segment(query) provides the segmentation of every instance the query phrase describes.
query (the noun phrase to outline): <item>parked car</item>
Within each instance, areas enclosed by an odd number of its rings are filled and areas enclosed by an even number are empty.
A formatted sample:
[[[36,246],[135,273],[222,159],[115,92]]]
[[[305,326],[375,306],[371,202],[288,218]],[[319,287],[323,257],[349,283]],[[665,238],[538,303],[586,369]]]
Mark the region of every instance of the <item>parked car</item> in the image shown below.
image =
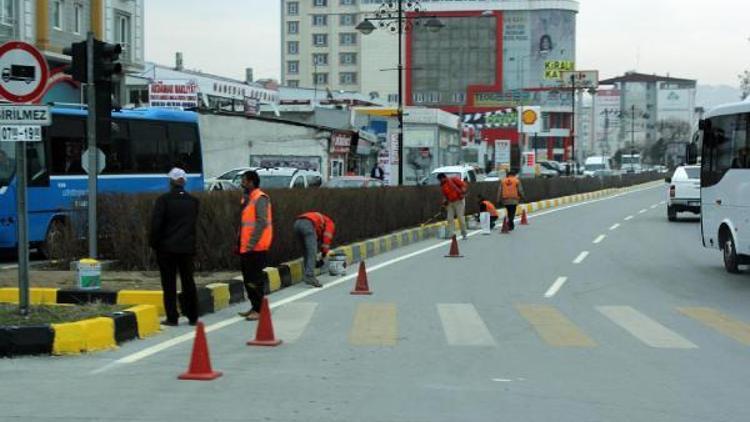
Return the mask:
[[[669,183],[669,189],[667,207],[667,215],[669,221],[676,221],[678,212],[690,212],[694,214],[700,214],[701,203],[700,184],[700,166],[681,166],[677,167],[672,177],[665,180]]]
[[[257,169],[257,167],[239,167],[230,170],[210,180],[222,180],[233,181],[239,175],[249,170]]]
[[[289,167],[279,167],[265,168],[251,168],[259,174],[261,181],[261,188],[265,189],[286,188],[309,188],[320,187],[323,182],[322,174],[316,171],[305,170]],[[244,171],[235,175],[232,182],[240,187],[241,178]]]
[[[381,180],[363,176],[344,176],[342,177],[333,178],[323,184],[323,188],[363,188],[384,187],[385,183]]]
[[[603,156],[591,156],[586,159],[584,166],[585,168],[583,172],[584,176],[596,176],[611,175],[611,169],[609,157]]]
[[[210,179],[204,181],[204,190],[209,192],[220,191],[224,191],[239,190],[241,187],[237,185],[230,180]]]
[[[550,162],[548,161],[539,161],[540,176],[545,177],[557,177],[562,175],[561,170]]]
[[[459,165],[457,166],[447,166],[434,169],[430,175],[430,176],[424,178],[419,184],[424,185],[439,185],[439,182],[437,178],[438,174],[443,173],[450,177],[460,177],[461,179],[470,183],[474,183],[477,181],[477,177],[474,168],[470,166],[463,166]]]

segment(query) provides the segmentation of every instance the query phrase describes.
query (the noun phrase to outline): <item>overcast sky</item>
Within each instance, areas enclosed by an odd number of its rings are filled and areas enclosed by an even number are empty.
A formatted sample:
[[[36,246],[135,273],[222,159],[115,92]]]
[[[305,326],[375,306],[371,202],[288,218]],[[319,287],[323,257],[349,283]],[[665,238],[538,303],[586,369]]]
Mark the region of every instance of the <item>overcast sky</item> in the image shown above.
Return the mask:
[[[750,0],[581,0],[577,35],[578,69],[599,69],[601,78],[616,76],[628,70],[698,79],[701,84],[715,84],[737,85],[737,74],[744,69],[750,69]],[[278,0],[147,0],[146,5],[146,59],[162,64],[173,65],[175,50],[184,52],[186,67],[244,80],[244,67],[254,67],[256,78],[279,78],[280,42],[280,9]]]

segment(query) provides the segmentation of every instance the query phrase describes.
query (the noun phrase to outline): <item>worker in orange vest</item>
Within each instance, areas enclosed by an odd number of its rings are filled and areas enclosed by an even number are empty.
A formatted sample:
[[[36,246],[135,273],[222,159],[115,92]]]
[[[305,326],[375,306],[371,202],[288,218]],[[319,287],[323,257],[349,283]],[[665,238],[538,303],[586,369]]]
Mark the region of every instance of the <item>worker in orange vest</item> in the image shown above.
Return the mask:
[[[457,177],[449,177],[443,173],[439,173],[437,177],[441,185],[441,189],[444,197],[443,205],[447,208],[447,219],[448,223],[447,232],[449,238],[453,236],[455,222],[454,219],[458,218],[463,240],[467,238],[467,233],[464,214],[465,210],[465,196],[468,190],[468,184]]]
[[[514,221],[517,207],[524,198],[524,193],[522,184],[516,175],[515,171],[510,170],[505,178],[501,180],[497,195],[497,202],[503,204],[507,211],[508,225],[509,230],[514,230]]]
[[[273,231],[273,222],[271,202],[267,194],[260,190],[260,178],[256,171],[250,170],[242,175],[241,184],[244,190],[241,205],[241,225],[238,238],[238,249],[241,261],[242,274],[248,298],[253,306],[246,312],[238,313],[250,321],[257,320],[260,315],[261,306],[265,292],[265,274],[263,270],[267,265],[267,254],[272,243]]]
[[[319,212],[307,212],[297,217],[293,227],[296,235],[304,249],[304,282],[314,287],[322,287],[322,284],[316,279],[314,271],[315,266],[321,267],[324,259],[329,252],[335,232],[335,224],[331,218]],[[321,260],[317,260],[317,254],[319,250],[321,254]]]
[[[485,198],[484,198],[482,194],[478,195],[479,208],[480,212],[488,212],[490,215],[490,228],[493,230],[499,217],[499,213],[493,203]]]

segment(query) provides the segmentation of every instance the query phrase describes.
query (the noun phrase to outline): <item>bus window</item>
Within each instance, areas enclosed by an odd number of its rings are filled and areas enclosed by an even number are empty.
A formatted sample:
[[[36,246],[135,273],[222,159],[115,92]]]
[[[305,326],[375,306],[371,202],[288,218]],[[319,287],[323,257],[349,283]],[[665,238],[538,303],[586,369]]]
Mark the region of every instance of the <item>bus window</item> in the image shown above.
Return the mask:
[[[135,166],[136,173],[159,174],[169,172],[173,164],[169,158],[168,143],[166,125],[162,123],[151,122],[135,120],[130,120],[130,128],[132,147],[132,155]]]
[[[130,131],[129,122],[123,119],[113,119],[112,123],[111,140],[107,143],[100,143],[99,147],[105,155],[106,159],[106,163],[103,174],[125,174],[134,173],[135,170],[132,158]]]
[[[8,186],[15,171],[15,143],[5,142],[0,143],[0,187]]]
[[[53,123],[48,129],[48,135],[51,153],[51,171],[53,175],[85,175],[81,162],[81,156],[85,148],[85,125],[82,118],[55,116]]]
[[[168,127],[170,140],[173,151],[172,155],[176,162],[172,164],[182,168],[189,173],[198,173],[202,172],[201,152],[200,145],[198,140],[197,127],[193,125],[178,123],[170,123]]]
[[[702,187],[708,187],[717,184],[728,170],[734,168],[748,168],[748,118],[746,113],[739,115],[733,115],[721,116],[711,119],[711,127],[704,132],[704,159],[702,178]]]
[[[27,144],[26,154],[27,160],[27,185],[30,187],[40,187],[49,186],[49,174],[46,162],[46,157],[44,143],[42,142],[35,142]]]

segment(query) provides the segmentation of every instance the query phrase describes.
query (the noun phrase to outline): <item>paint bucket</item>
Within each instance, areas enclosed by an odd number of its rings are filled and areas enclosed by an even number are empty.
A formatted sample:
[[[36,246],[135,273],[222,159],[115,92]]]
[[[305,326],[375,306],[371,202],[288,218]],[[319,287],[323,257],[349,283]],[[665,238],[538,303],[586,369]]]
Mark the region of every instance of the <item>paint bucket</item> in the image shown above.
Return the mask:
[[[480,221],[480,226],[483,235],[489,235],[491,234],[491,230],[490,213],[488,212],[481,212],[479,217]]]
[[[101,288],[101,266],[100,262],[94,259],[87,258],[79,261],[77,266],[78,272],[78,287],[81,289],[97,289]]]
[[[328,259],[328,268],[330,276],[341,276],[346,274],[347,258],[346,254],[339,252],[329,254]]]

